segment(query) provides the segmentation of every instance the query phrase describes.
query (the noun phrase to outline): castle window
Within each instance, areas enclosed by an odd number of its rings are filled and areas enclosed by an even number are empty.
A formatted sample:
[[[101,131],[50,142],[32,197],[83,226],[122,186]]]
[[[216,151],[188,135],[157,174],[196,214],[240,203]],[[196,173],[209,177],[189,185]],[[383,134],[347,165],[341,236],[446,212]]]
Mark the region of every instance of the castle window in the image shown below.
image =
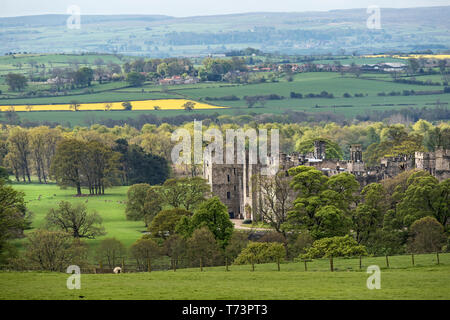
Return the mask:
[[[233,168],[234,175],[236,175],[236,168]]]
[[[227,192],[227,199],[230,199],[231,197],[231,193],[229,192]]]
[[[230,175],[227,175],[227,179],[229,183],[230,181]]]

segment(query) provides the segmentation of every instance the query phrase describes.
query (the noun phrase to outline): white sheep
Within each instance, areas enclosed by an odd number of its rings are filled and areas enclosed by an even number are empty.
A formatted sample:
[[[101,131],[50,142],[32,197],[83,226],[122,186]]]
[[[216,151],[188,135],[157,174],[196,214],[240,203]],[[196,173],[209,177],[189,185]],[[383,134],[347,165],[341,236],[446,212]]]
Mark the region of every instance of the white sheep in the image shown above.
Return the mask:
[[[122,272],[122,268],[120,267],[115,267],[113,270],[114,273],[117,274],[121,273]]]

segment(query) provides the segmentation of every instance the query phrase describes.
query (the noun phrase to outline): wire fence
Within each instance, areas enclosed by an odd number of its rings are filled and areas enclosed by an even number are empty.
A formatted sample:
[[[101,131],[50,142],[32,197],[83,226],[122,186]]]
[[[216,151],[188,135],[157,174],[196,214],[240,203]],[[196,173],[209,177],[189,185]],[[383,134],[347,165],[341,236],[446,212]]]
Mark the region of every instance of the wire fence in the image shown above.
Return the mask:
[[[436,253],[427,254],[410,254],[387,256],[370,257],[366,256],[347,258],[326,258],[307,260],[296,259],[295,261],[276,261],[271,263],[259,264],[234,265],[226,259],[219,261],[213,261],[209,260],[184,258],[174,259],[167,257],[143,261],[138,261],[131,259],[119,259],[113,262],[105,263],[101,261],[87,265],[81,266],[81,272],[85,274],[97,274],[114,273],[114,268],[119,267],[121,273],[129,273],[163,271],[173,271],[182,270],[194,272],[208,271],[210,270],[219,271],[221,270],[230,272],[235,271],[259,271],[326,272],[357,271],[365,271],[370,265],[376,265],[382,269],[402,269],[424,267],[431,267],[441,265],[450,265],[450,253]],[[19,268],[13,268],[6,266],[1,266],[0,270],[31,271],[42,271],[43,268],[35,266],[23,266]],[[55,271],[65,272],[64,268]]]

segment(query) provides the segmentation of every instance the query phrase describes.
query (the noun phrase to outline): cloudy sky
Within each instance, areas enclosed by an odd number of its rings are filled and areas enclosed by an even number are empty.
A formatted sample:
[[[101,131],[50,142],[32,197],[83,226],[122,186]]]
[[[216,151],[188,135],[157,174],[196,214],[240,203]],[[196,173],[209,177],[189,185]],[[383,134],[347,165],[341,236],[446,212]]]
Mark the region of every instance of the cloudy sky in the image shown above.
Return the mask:
[[[376,5],[382,8],[398,8],[428,6],[450,5],[450,0],[318,0],[314,1],[306,0],[38,0],[1,0],[0,17],[53,13],[65,14],[69,6],[76,5],[81,8],[81,14],[160,14],[180,17],[187,16],[253,12],[290,12],[313,11],[323,11],[336,9],[365,8],[371,5]]]

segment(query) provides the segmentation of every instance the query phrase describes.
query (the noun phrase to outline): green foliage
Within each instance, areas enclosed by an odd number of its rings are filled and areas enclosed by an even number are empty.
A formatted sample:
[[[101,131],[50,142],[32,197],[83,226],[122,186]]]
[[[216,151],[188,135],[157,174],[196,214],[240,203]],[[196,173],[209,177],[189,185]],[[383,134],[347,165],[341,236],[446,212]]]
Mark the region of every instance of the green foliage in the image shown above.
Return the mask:
[[[82,185],[87,185],[90,194],[104,194],[104,190],[112,184],[113,178],[117,172],[118,162],[120,155],[108,147],[97,141],[86,142],[75,139],[68,139],[60,142],[57,147],[55,155],[52,159],[50,171],[52,176],[60,186],[75,186],[77,190],[77,195],[81,195],[81,189]]]
[[[371,233],[365,245],[366,245],[368,253],[372,255],[386,255],[405,254],[405,244],[407,237],[407,232],[400,230],[390,228],[385,226],[385,227],[381,229],[377,229],[375,232]]]
[[[258,264],[282,261],[286,255],[286,251],[283,244],[275,242],[270,243],[268,242],[250,242],[241,252],[235,260],[234,263],[235,265],[250,264]]]
[[[335,257],[348,257],[366,255],[367,253],[365,246],[358,244],[351,236],[347,235],[346,236],[326,238],[321,239],[314,242],[311,248],[308,249],[306,253],[300,256],[303,259],[309,259]]]
[[[29,227],[30,222],[26,215],[27,210],[25,204],[24,197],[24,193],[15,190],[11,187],[5,185],[3,180],[0,179],[0,262],[5,262],[11,252],[8,245],[8,241],[12,239],[22,237],[25,229]]]
[[[0,180],[8,181],[9,179],[9,173],[7,169],[3,167],[0,167]]]
[[[450,217],[449,205],[450,201],[450,179],[447,179],[439,183],[437,179],[428,174],[423,176],[412,175],[408,180],[408,186],[403,197],[399,203],[397,211],[405,226],[409,226],[417,219],[427,216],[432,216],[443,225],[445,226]]]
[[[98,236],[105,235],[106,233],[104,228],[102,225],[102,219],[97,212],[88,213],[87,208],[85,204],[79,204],[73,205],[67,201],[61,201],[56,209],[52,208],[49,212],[46,217],[47,226],[50,228],[54,227],[61,230],[66,233],[70,234],[75,238],[84,238],[93,239]]]
[[[18,74],[8,73],[5,78],[5,83],[9,86],[9,90],[14,91],[22,91],[26,86],[27,88],[27,80],[25,76],[21,74]]]
[[[419,253],[425,253],[440,252],[442,247],[445,242],[446,238],[443,225],[438,222],[435,218],[431,217],[425,217],[415,221],[410,228],[410,236],[409,240],[408,249],[410,252]]]
[[[152,220],[147,218],[146,219],[147,212],[147,208],[146,204],[147,198],[147,194],[150,190],[151,186],[147,184],[136,184],[131,186],[128,190],[127,195],[127,202],[125,212],[127,220],[135,220],[133,221],[143,220],[146,222],[146,226]]]
[[[189,259],[193,265],[207,266],[216,264],[217,262],[221,261],[222,255],[219,245],[216,240],[213,233],[206,227],[201,227],[201,228],[194,230],[191,237],[187,241],[188,255]]]
[[[161,256],[163,252],[156,242],[150,239],[139,239],[131,246],[130,251],[131,256],[136,260],[138,266],[141,270],[145,270],[149,271],[148,268],[150,267],[149,264],[152,260]]]
[[[347,234],[351,227],[350,212],[350,207],[356,200],[354,195],[359,187],[354,176],[347,173],[339,174],[329,178],[320,171],[312,167],[300,166],[289,170],[289,174],[293,176],[291,184],[294,189],[299,193],[294,202],[294,209],[289,215],[286,227],[295,230],[301,230],[307,228],[315,239],[324,237],[341,236]]]
[[[225,255],[228,259],[228,263],[232,263],[245,247],[247,246],[248,242],[248,234],[245,232],[235,230],[232,235],[230,239],[228,244],[225,249]]]
[[[42,270],[54,271],[58,271],[62,272],[67,266],[85,259],[87,248],[78,241],[74,241],[70,234],[60,231],[37,230],[30,233],[27,238],[28,242],[27,242],[23,265],[24,269],[36,267]]]
[[[341,149],[338,144],[328,139],[320,138],[320,140],[325,141],[326,153],[326,158],[329,159],[343,159],[343,153]],[[302,141],[296,144],[295,149],[298,153],[304,154],[309,153],[314,151],[314,142],[319,139],[315,138],[314,139],[310,139]]]
[[[386,192],[383,186],[377,183],[373,183],[364,187],[361,193],[364,199],[352,212],[353,229],[356,235],[356,239],[358,243],[366,243],[371,234],[383,226],[383,219],[388,205]]]
[[[132,110],[132,106],[131,102],[127,101],[128,102],[123,102],[122,105],[125,111],[129,111]]]
[[[343,211],[334,206],[328,205],[318,209],[315,215],[315,225],[311,229],[311,234],[314,238],[318,239],[328,237],[338,236],[342,236],[346,234],[350,231],[351,224],[349,218],[345,215]]]
[[[412,155],[417,151],[425,151],[422,143],[423,137],[419,132],[411,132],[409,135],[404,126],[400,125],[392,125],[381,130],[380,135],[381,142],[370,145],[364,154],[364,160],[371,166],[378,165],[382,157],[393,157],[401,155]]]
[[[91,86],[91,82],[93,81],[93,77],[94,73],[93,69],[92,69],[88,67],[82,67],[76,71],[74,75],[74,82],[76,86]]]
[[[101,241],[97,249],[96,253],[96,257],[101,263],[106,262],[110,268],[116,267],[120,263],[122,259],[126,257],[126,249],[124,245],[118,240],[114,238],[106,238]]]
[[[175,229],[177,225],[183,216],[190,217],[191,213],[185,209],[175,208],[161,211],[157,214],[151,222],[150,227],[149,225],[149,230],[153,236],[158,237],[165,239],[173,235],[174,235]]]
[[[162,188],[167,204],[168,204],[175,208],[183,208],[189,211],[198,207],[206,198],[210,193],[210,188],[206,180],[199,177],[188,177],[184,178],[167,179],[164,183]]]
[[[164,241],[164,252],[171,258],[175,260],[177,260],[183,257],[187,254],[187,240],[179,235],[175,234],[173,235],[172,235]]]
[[[142,86],[145,81],[145,75],[142,74],[137,72],[131,72],[127,74],[126,80],[130,85],[131,86],[137,87]]]
[[[234,227],[233,223],[230,220],[227,208],[219,199],[218,197],[213,197],[202,203],[190,219],[183,218],[177,226],[177,232],[184,232],[184,236],[191,234],[195,230],[206,227],[209,231],[210,230],[221,247],[224,248],[227,244],[232,235]]]
[[[113,149],[122,155],[121,156],[120,161],[122,174],[122,184],[129,185],[143,183],[147,183],[152,185],[161,184],[168,178],[170,170],[167,159],[157,155],[145,152],[142,147],[134,144],[130,144],[124,139],[119,139],[115,141],[117,146]]]
[[[307,230],[305,230],[299,234],[298,235],[294,242],[288,245],[288,250],[289,256],[290,258],[297,257],[301,254],[304,254],[307,250],[307,249],[311,247],[314,241],[314,239]]]

